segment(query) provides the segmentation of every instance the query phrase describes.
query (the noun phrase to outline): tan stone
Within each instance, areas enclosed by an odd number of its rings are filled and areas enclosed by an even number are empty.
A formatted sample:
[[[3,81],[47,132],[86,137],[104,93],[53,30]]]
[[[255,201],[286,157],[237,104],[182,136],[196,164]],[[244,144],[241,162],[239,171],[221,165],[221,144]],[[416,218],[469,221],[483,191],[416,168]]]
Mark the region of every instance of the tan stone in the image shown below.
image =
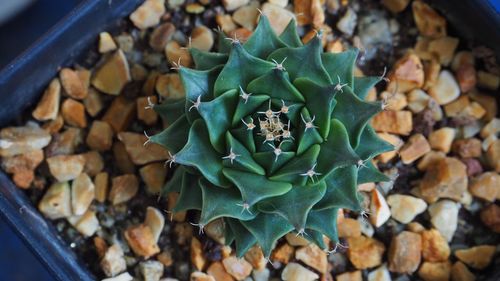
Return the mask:
[[[391,209],[391,216],[396,220],[402,223],[406,224],[410,222],[418,215],[426,210],[427,204],[422,199],[416,198],[412,196],[399,194],[394,194],[387,197],[387,202]]]
[[[385,163],[387,163],[395,157],[397,156],[398,152],[401,147],[403,143],[403,140],[399,137],[395,135],[386,133],[378,133],[378,137],[394,146],[394,150],[382,153],[377,158],[380,162]]]
[[[425,92],[420,89],[414,89],[408,93],[408,98],[407,96],[408,104],[408,108],[414,113],[418,113],[422,111],[428,106],[430,98]]]
[[[383,0],[382,3],[385,7],[393,13],[398,13],[403,11],[408,5],[410,1],[411,0]]]
[[[238,27],[234,22],[230,14],[217,14],[215,18],[217,25],[221,27],[222,31],[227,34],[228,33],[238,28]]]
[[[428,142],[425,137],[421,134],[416,134],[411,136],[408,140],[401,148],[399,153],[404,164],[408,164],[412,163],[427,153],[431,150],[431,148]]]
[[[157,243],[163,230],[165,224],[165,220],[163,214],[157,209],[153,207],[147,207],[146,212],[146,217],[144,223],[146,225],[150,228],[154,239],[155,243]]]
[[[252,31],[249,30],[245,28],[238,28],[229,32],[228,35],[231,38],[238,38],[239,41],[244,44],[244,43],[248,41],[248,40],[252,34]]]
[[[451,63],[456,49],[459,43],[459,41],[457,38],[445,36],[437,39],[435,39],[429,42],[428,51],[437,56],[437,57],[442,65],[447,66]]]
[[[100,226],[95,212],[90,210],[87,210],[83,215],[73,216],[67,218],[69,223],[81,234],[85,237],[90,237],[94,235],[96,233]]]
[[[147,125],[153,125],[157,122],[158,118],[158,114],[155,111],[151,106],[152,103],[153,105],[157,104],[157,97],[155,96],[149,96],[147,97],[141,97],[137,98],[136,102],[137,106],[137,118],[142,121]]]
[[[430,133],[429,138],[429,143],[431,148],[435,150],[441,151],[445,153],[447,153],[451,150],[451,146],[456,134],[456,133],[455,129],[448,127],[444,127]]]
[[[497,204],[492,204],[481,210],[480,217],[482,222],[493,231],[497,233],[500,233],[500,208]]]
[[[493,118],[482,128],[480,134],[483,139],[487,138],[492,135],[498,135],[496,134],[500,133],[500,118]]]
[[[61,85],[58,79],[54,78],[46,89],[43,95],[32,114],[33,118],[39,121],[54,120],[57,118],[59,111],[59,106],[61,91]]]
[[[437,160],[427,171],[420,185],[420,191],[423,199],[431,203],[436,201],[440,198],[450,198],[456,201],[460,201],[467,188],[468,180],[467,178],[466,167],[463,163],[456,159],[447,157],[447,158]]]
[[[316,280],[320,277],[315,273],[301,265],[297,263],[291,262],[292,263],[288,263],[282,272],[281,277],[282,280],[287,281],[311,281]]]
[[[205,226],[205,234],[221,245],[225,245],[225,237],[226,225],[223,219],[219,218],[212,221]],[[185,211],[181,212],[174,213],[174,220],[178,221],[176,219],[176,215],[182,218],[181,222],[185,220]],[[258,255],[258,251],[260,251],[256,249],[257,245],[251,249],[253,254]],[[178,195],[178,193],[169,193],[169,195]],[[172,208],[169,201],[169,209]],[[168,201],[171,197],[169,196]],[[249,259],[248,261],[252,263]],[[174,200],[177,201],[177,198]]]
[[[146,165],[139,170],[142,179],[146,185],[146,190],[151,194],[159,194],[165,182],[167,170],[163,163],[152,163],[147,165]]]
[[[249,30],[254,30],[256,25],[257,20],[259,13],[257,9],[259,7],[259,3],[257,2],[251,2],[249,5],[243,6],[239,8],[233,13],[232,17],[234,22],[235,22]]]
[[[191,56],[189,52],[186,48],[183,48],[177,41],[171,40],[173,41],[168,42],[165,47],[165,54],[167,58],[171,65],[178,64],[182,65],[184,67],[188,67],[192,66],[193,61]]]
[[[108,32],[101,32],[99,35],[98,51],[102,54],[102,53],[106,53],[117,49],[117,46],[112,37]]]
[[[252,265],[242,258],[241,259],[234,256],[230,256],[222,260],[223,265],[226,271],[231,275],[237,280],[242,280],[249,276],[252,270]]]
[[[381,226],[391,217],[391,213],[388,205],[384,197],[376,188],[371,191],[370,210],[370,222],[377,228]]]
[[[297,24],[300,26],[306,25],[311,23],[312,22],[312,18],[311,9],[312,0],[294,0],[293,2],[294,12],[297,18]]]
[[[476,70],[473,65],[464,65],[459,68],[455,71],[455,75],[458,83],[462,92],[467,92],[471,90],[476,86],[477,82],[476,76],[477,78]]]
[[[80,175],[84,168],[85,162],[85,158],[81,155],[59,155],[57,156],[51,157],[46,160],[49,167],[50,172],[58,181],[62,182],[74,179]]]
[[[408,224],[407,223],[406,228],[407,230],[416,233],[421,233],[426,230],[424,226],[421,224],[417,222],[412,222]]]
[[[1,163],[1,167],[5,170],[5,172],[14,174],[25,171],[31,171],[35,170],[44,159],[44,154],[43,150],[39,149],[40,150],[35,150],[29,151],[23,154],[13,156],[5,157],[0,158]]]
[[[133,163],[137,165],[141,165],[157,161],[167,160],[169,157],[167,150],[158,144],[150,143],[145,144],[148,139],[144,134],[140,134],[129,132],[122,132],[118,134],[118,139],[123,142],[128,153]]]
[[[96,175],[101,172],[104,168],[104,160],[99,152],[95,151],[89,151],[82,154],[80,154],[84,157],[85,161],[84,170],[83,172],[88,174],[88,175],[92,177]]]
[[[149,40],[149,45],[155,50],[159,52],[164,50],[164,49],[166,45],[171,39],[176,30],[175,25],[170,22],[168,22],[160,25],[155,28],[151,34]]]
[[[96,71],[91,82],[93,86],[102,92],[107,94],[114,95],[119,95],[124,87],[131,79],[129,67],[127,60],[122,50],[119,50],[114,53],[110,55],[104,63]]]
[[[168,207],[167,208],[170,213],[171,211],[171,220],[178,222],[184,222],[186,218],[187,212],[185,211],[177,212],[173,212],[173,208],[174,208],[177,202],[178,196],[179,198],[179,193],[175,192],[171,192],[167,194]],[[205,227],[205,233],[210,237],[219,243],[222,241],[216,238],[219,237],[223,239],[224,237],[222,229],[221,232],[217,231],[217,237],[215,237],[214,236],[212,232],[215,230],[211,228],[215,226],[213,224],[217,222],[219,220],[215,220],[211,222]]]
[[[429,61],[424,63],[424,66],[425,80],[423,88],[427,90],[435,85],[439,77],[439,74],[441,70],[441,66],[438,60],[434,58]],[[428,51],[430,51],[430,42],[429,44]]]
[[[489,121],[496,117],[498,112],[498,108],[495,97],[478,93],[477,91],[471,91],[469,94],[470,98],[475,101],[479,103],[486,111],[486,113],[484,117],[484,120]]]
[[[269,18],[270,24],[273,29],[278,35],[281,34],[289,23],[294,17],[293,13],[279,6],[269,3],[264,3],[262,6],[262,13]],[[297,20],[301,20],[298,17]]]
[[[469,190],[473,196],[477,197],[490,202],[494,202],[500,194],[500,175],[495,172],[486,172],[477,177],[473,179],[469,186]]]
[[[262,249],[256,244],[252,247],[245,253],[244,258],[251,264],[255,271],[256,270],[262,270],[266,268],[267,262],[266,258],[264,256]]]
[[[109,175],[107,172],[102,172],[98,174],[97,174],[94,179],[95,191],[95,198],[98,202],[103,203],[105,202],[107,198]]]
[[[383,111],[377,114],[372,120],[372,125],[374,129],[378,132],[382,132],[391,133],[398,135],[407,135],[411,132],[413,128],[412,115],[410,111]]]
[[[284,244],[279,245],[272,251],[271,258],[272,261],[276,261],[286,265],[286,263],[287,265],[292,257],[293,257],[295,249],[287,243],[282,243]]]
[[[389,266],[389,270],[393,272],[410,274],[417,270],[420,263],[421,257],[421,250],[422,244],[420,235],[418,234],[406,231],[403,231],[397,235],[392,239],[388,254]]]
[[[449,243],[451,241],[457,228],[458,224],[458,213],[460,208],[460,204],[449,200],[441,200],[429,206],[428,211],[430,215],[432,224],[446,239]]]
[[[146,29],[153,26],[157,25],[160,21],[161,17],[165,12],[165,5],[164,0],[146,0],[130,15],[130,19],[138,29]]]
[[[307,246],[302,247],[296,250],[295,254],[295,258],[300,261],[312,268],[323,274],[327,272],[327,268],[328,264],[326,253],[322,250],[315,244],[312,243]]]
[[[337,225],[338,236],[342,238],[354,237],[358,237],[361,236],[361,227],[360,223],[356,220],[351,218],[345,218],[341,220],[340,220]]]
[[[440,73],[437,81],[435,85],[430,88],[428,92],[430,96],[436,100],[439,105],[444,105],[449,103],[455,100],[459,97],[460,93],[460,89],[458,84],[452,74],[448,70],[444,70],[440,72]]]
[[[387,101],[387,104],[386,109],[388,110],[392,110],[396,111],[404,109],[408,104],[406,95],[403,94],[399,92],[391,93],[387,91],[385,91],[380,94],[380,98]]]
[[[497,90],[500,84],[500,76],[499,76],[495,74],[483,71],[479,71],[477,74],[477,78],[478,80],[477,82],[478,86],[485,88],[489,90]]]
[[[108,123],[113,129],[115,133],[117,133],[126,130],[130,124],[134,116],[136,107],[135,103],[132,101],[130,101],[123,97],[119,97],[114,99],[109,108],[102,119],[104,121]]]
[[[500,140],[495,140],[488,148],[486,153],[486,157],[490,166],[495,170],[495,171],[500,173]]]
[[[479,139],[475,138],[466,138],[468,139],[463,139],[455,140],[452,145],[452,149],[454,153],[458,155],[462,158],[469,158],[480,157],[482,152],[481,151],[481,142]]]
[[[135,196],[138,190],[139,182],[136,176],[132,174],[128,174],[112,178],[112,184],[110,192],[108,197],[112,204],[115,205],[126,202]]]
[[[310,242],[306,239],[300,235],[295,234],[290,232],[291,233],[286,234],[285,237],[286,241],[292,246],[307,246]]]
[[[83,215],[87,210],[95,197],[95,187],[91,179],[86,173],[81,173],[77,178],[73,180],[71,188],[71,200],[72,210],[73,215]]]
[[[356,270],[358,271],[346,272],[337,275],[335,280],[338,281],[361,281],[363,280],[362,275],[360,270]]]
[[[191,37],[191,46],[197,49],[204,51],[210,51],[212,48],[214,44],[214,37],[212,31],[208,28],[205,26],[201,25],[196,27],[192,30]]]
[[[465,264],[459,261],[458,261],[454,263],[451,269],[451,280],[454,281],[475,281],[476,279],[475,275],[471,272],[470,271]]]
[[[460,260],[471,267],[475,269],[484,269],[490,264],[493,257],[495,253],[496,247],[492,245],[481,245],[466,249],[456,250],[454,254]]]
[[[113,131],[110,125],[106,122],[95,120],[92,124],[87,137],[86,142],[89,147],[98,151],[106,151],[110,149],[112,145],[113,141]]]
[[[447,156],[442,152],[438,151],[430,151],[424,155],[421,159],[417,165],[417,168],[421,171],[425,171],[429,168],[428,167],[433,165],[437,160],[443,159]]]
[[[440,232],[434,229],[429,229],[431,230],[426,230],[421,233],[422,243],[422,256],[425,261],[432,262],[440,262],[447,261],[449,257],[450,253],[450,249],[448,244],[446,240],[440,233]]]
[[[368,268],[375,267],[381,264],[382,260],[383,253],[385,252],[385,248],[384,244],[372,238],[367,237],[363,236],[357,237],[351,237],[347,238],[348,243],[349,247],[347,250],[347,255],[352,264],[358,269],[364,269]]]
[[[45,147],[50,143],[51,139],[51,135],[46,131],[37,127],[26,126],[22,127],[10,127],[4,128],[0,130],[0,157],[8,157],[26,153],[36,150],[39,150]]]
[[[87,112],[90,116],[95,117],[99,114],[104,107],[104,103],[103,102],[100,94],[93,88],[89,88],[87,97],[83,100],[83,103]]]
[[[124,174],[131,174],[135,173],[135,166],[133,162],[131,160],[125,148],[125,145],[121,142],[115,142],[113,145],[113,149],[114,163],[117,167],[120,172]]]
[[[104,272],[106,276],[111,277],[115,276],[123,272],[127,269],[126,263],[123,251],[119,244],[114,244],[108,248],[105,253],[103,258],[100,263],[101,267]]]
[[[435,38],[446,36],[446,19],[440,15],[433,9],[427,4],[422,1],[414,1],[412,4],[412,9],[415,22],[418,29],[421,35],[430,37]]]
[[[54,134],[52,142],[45,148],[46,157],[50,157],[58,155],[63,155],[74,154],[76,149],[83,141],[82,136],[83,132],[80,128],[68,127],[64,132],[60,133]]]
[[[217,281],[215,278],[202,272],[196,271],[191,273],[189,281]]]
[[[156,81],[155,86],[156,91],[163,97],[167,98],[178,99],[185,97],[185,91],[182,82],[181,82],[179,74],[175,73],[168,73],[163,75],[159,75]]]
[[[160,262],[166,267],[168,267],[172,266],[174,262],[173,259],[172,255],[170,251],[164,251],[159,254],[158,254],[156,258]]]
[[[207,272],[208,275],[213,276],[216,281],[234,281],[234,278],[229,274],[225,271],[224,267],[221,262],[214,262],[208,267]]]
[[[59,77],[63,88],[65,92],[69,96],[74,99],[81,100],[87,97],[88,91],[88,86],[83,83],[85,82],[81,80],[78,74],[78,72],[69,68],[62,68],[59,73]]]
[[[69,98],[64,101],[61,106],[61,113],[63,118],[68,125],[84,128],[87,126],[87,122],[85,114],[85,108],[83,104],[79,102]]]
[[[143,224],[139,224],[141,225],[133,226],[129,227],[124,233],[125,238],[132,250],[136,255],[148,258],[153,255],[159,253],[160,251],[157,244],[155,243],[153,235],[150,228]]]
[[[408,53],[400,59],[394,64],[393,69],[389,75],[390,82],[387,88],[387,91],[392,92],[408,92],[412,90],[417,88],[421,88],[424,84],[425,75],[424,70],[422,63],[420,59],[416,54]]]
[[[204,268],[207,262],[203,254],[203,251],[201,243],[197,238],[193,237],[191,240],[190,252],[190,256],[191,262],[197,270],[202,271]]]
[[[51,185],[46,192],[38,204],[38,208],[41,213],[46,217],[53,220],[70,216],[71,214],[71,203],[70,201],[71,193],[69,184],[66,182],[60,182]]]
[[[450,277],[451,271],[451,264],[448,260],[444,262],[435,263],[429,262],[424,262],[420,268],[417,275],[425,281],[448,281]]]
[[[50,134],[55,134],[57,133],[63,128],[64,124],[64,119],[63,119],[61,114],[60,114],[53,120],[49,120],[51,121],[45,122],[42,126],[43,130],[44,130]],[[1,152],[1,148],[0,150]]]

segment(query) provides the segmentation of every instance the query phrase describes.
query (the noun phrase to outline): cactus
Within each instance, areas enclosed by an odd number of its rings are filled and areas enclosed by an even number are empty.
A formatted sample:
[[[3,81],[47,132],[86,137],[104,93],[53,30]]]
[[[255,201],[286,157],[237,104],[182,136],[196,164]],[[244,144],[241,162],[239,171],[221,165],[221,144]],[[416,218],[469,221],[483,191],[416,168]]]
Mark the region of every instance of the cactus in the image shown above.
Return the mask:
[[[383,102],[364,102],[367,92],[383,77],[353,77],[353,70],[358,51],[353,49],[340,53],[323,53],[321,33],[304,45],[298,37],[293,19],[280,36],[275,35],[266,16],[261,16],[258,25],[250,38],[243,44],[237,38],[229,39],[219,30],[218,53],[189,49],[196,67],[193,70],[175,63],[185,89],[186,97],[180,100],[167,100],[153,107],[169,125],[164,131],[151,137],[150,141],[164,146],[172,153],[168,163],[177,167],[162,192],[180,192],[174,211],[200,210],[198,225],[201,231],[211,221],[222,218],[224,222],[226,243],[235,243],[237,255],[241,256],[257,242],[267,258],[270,254],[277,240],[289,232],[295,231],[326,250],[323,234],[333,241],[338,241],[336,226],[337,213],[340,207],[362,212],[357,185],[368,182],[386,181],[386,177],[371,163],[371,159],[382,152],[392,150],[392,146],[378,138],[368,121],[384,108]]]

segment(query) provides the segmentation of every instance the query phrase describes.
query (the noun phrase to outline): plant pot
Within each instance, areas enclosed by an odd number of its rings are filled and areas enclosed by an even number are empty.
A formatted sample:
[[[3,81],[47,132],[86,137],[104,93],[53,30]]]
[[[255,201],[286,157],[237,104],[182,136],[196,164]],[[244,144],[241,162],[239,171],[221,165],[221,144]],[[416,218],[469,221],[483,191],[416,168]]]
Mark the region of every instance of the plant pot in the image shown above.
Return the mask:
[[[23,113],[25,109],[35,104],[43,90],[61,66],[81,60],[87,49],[93,44],[99,32],[117,27],[121,19],[128,16],[142,0],[123,0],[119,1],[101,0],[87,0],[66,17],[48,33],[0,73],[0,126],[5,126]],[[0,171],[0,207],[1,213],[23,239],[59,280],[94,280],[93,276],[79,261],[71,249],[60,239],[54,226],[45,220],[23,192],[12,183],[6,174]],[[458,5],[446,0],[436,0],[436,5],[449,19],[452,24],[467,39],[493,48],[500,58],[500,14],[491,7],[489,1],[465,0]],[[488,280],[500,280],[500,269],[488,276]]]

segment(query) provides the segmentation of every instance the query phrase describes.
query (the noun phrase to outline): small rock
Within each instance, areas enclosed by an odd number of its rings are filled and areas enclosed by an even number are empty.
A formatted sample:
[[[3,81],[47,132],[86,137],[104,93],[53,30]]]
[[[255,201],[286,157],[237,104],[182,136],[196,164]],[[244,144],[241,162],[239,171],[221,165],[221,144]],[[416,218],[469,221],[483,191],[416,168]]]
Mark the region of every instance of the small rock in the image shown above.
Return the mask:
[[[252,276],[254,281],[268,281],[270,276],[270,270],[266,268],[265,268],[261,270],[253,270],[252,272]],[[225,281],[224,279],[223,281]],[[228,279],[227,281],[229,281]]]
[[[356,270],[358,271],[348,272],[347,272],[337,275],[335,280],[338,281],[361,281],[363,280],[362,275],[360,270]]]
[[[429,136],[429,143],[431,147],[431,148],[436,150],[441,151],[447,154],[451,149],[451,146],[456,134],[456,133],[455,129],[447,127],[444,127],[439,129],[432,132]]]
[[[291,262],[292,263],[288,263],[282,272],[281,277],[284,281],[312,281],[317,279],[320,277],[315,273],[313,272],[301,265],[297,263]]]
[[[287,265],[292,257],[293,257],[294,253],[294,248],[287,243],[284,243],[274,248],[271,255],[271,260],[277,262],[279,262],[283,264]]]
[[[64,120],[66,124],[73,126],[83,128],[87,127],[87,122],[85,114],[85,108],[83,104],[70,98],[68,98],[62,103],[61,108],[61,113]]]
[[[205,26],[196,26],[192,31],[191,36],[191,46],[197,49],[204,51],[210,51],[212,48],[214,44],[214,38],[213,34],[211,30]]]
[[[447,157],[445,158],[436,160],[428,169],[419,187],[422,198],[430,203],[435,202],[440,198],[450,198],[456,201],[460,201],[464,193],[467,189],[468,180],[466,170],[466,166],[458,160],[454,158]]]
[[[113,129],[115,133],[121,132],[127,129],[134,117],[135,113],[136,105],[134,101],[130,101],[123,97],[119,97],[114,99],[109,108],[102,119],[104,121],[108,123]]]
[[[78,177],[82,172],[84,168],[85,162],[85,158],[81,155],[57,155],[59,156],[54,156],[46,159],[51,174],[60,182],[72,180]]]
[[[111,189],[109,195],[109,199],[114,206],[121,203],[126,202],[135,196],[138,190],[139,184],[137,177],[133,174],[128,174],[112,178],[112,184]]]
[[[149,41],[149,45],[155,50],[159,52],[164,50],[164,49],[166,45],[171,39],[176,30],[175,25],[169,22],[162,24],[155,28],[151,34]]]
[[[163,275],[164,268],[163,264],[157,261],[153,260],[149,260],[147,261],[141,262],[139,265],[140,272],[144,279],[144,281],[159,281],[160,279]]]
[[[256,25],[257,19],[259,15],[259,13],[257,9],[259,7],[259,3],[257,2],[251,2],[249,5],[243,6],[239,8],[233,13],[232,17],[234,21],[235,22],[249,30],[254,30]]]
[[[44,130],[37,127],[25,126],[23,127],[8,127],[0,130],[0,157],[6,157],[13,156],[30,152],[35,150],[39,150],[43,148],[49,144],[51,140],[50,134]]]
[[[176,99],[180,99],[185,97],[185,91],[180,78],[179,74],[175,73],[168,73],[163,75],[159,75],[156,81],[155,88],[156,90],[162,97]]]
[[[500,118],[493,118],[483,127],[482,128],[480,134],[483,139],[485,139],[491,136],[492,135],[498,135],[496,134],[500,133]]]
[[[131,174],[135,173],[135,166],[131,160],[125,148],[125,145],[121,142],[114,142],[112,150],[113,148],[114,163],[117,167],[120,172],[126,174]]]
[[[294,14],[288,10],[282,7],[269,3],[264,3],[262,6],[262,13],[269,18],[270,24],[273,29],[278,35],[282,33],[291,20],[294,18]]]
[[[222,218],[220,219],[216,219],[212,221],[205,226],[205,234],[212,239],[218,243],[222,245],[225,245],[225,223],[223,219]],[[186,213],[184,212],[179,212],[174,214],[174,221],[179,221],[175,219],[178,214],[180,217],[184,217],[180,220],[184,222]],[[172,210],[174,204],[171,205],[170,203],[171,197],[173,201],[177,201],[177,198],[173,199],[170,195],[173,194],[177,194],[175,193],[170,193],[168,198],[169,202],[169,210]],[[183,215],[180,214],[183,213]]]
[[[421,61],[419,57],[412,53],[408,53],[396,62],[393,67],[393,71],[389,75],[390,82],[387,88],[387,91],[392,92],[396,92],[396,91],[405,93],[417,88],[421,88],[424,84],[425,75],[423,66]]]
[[[123,88],[131,79],[129,67],[126,57],[122,50],[118,50],[113,54],[109,56],[105,63],[96,70],[92,80],[92,85],[100,91],[107,94],[114,95],[119,95]],[[145,3],[152,1],[156,1],[154,0],[149,0]]]
[[[343,218],[342,220],[338,221],[337,226],[338,236],[342,238],[354,237],[358,237],[361,236],[361,226],[358,220],[357,220],[350,218]]]
[[[424,68],[425,78],[424,89],[428,89],[434,86],[439,78],[439,74],[441,70],[441,65],[438,60],[434,57],[429,61],[424,63]],[[428,47],[428,52],[430,48]]]
[[[455,100],[459,97],[460,93],[460,89],[458,84],[452,74],[447,70],[443,70],[439,75],[438,79],[435,85],[429,89],[429,95],[436,100],[439,105],[447,104]]]
[[[414,1],[412,4],[413,18],[414,16],[415,23],[421,35],[426,36],[433,38],[437,38],[442,37],[446,35],[446,19],[440,15],[433,9],[427,4],[422,1]]]
[[[480,214],[481,221],[492,230],[497,233],[500,233],[500,208],[497,204],[492,204],[482,210]]]
[[[345,13],[340,19],[336,25],[339,30],[348,36],[352,35],[356,27],[357,21],[357,16],[356,12],[352,9],[348,8]]]
[[[458,261],[452,266],[451,271],[451,280],[456,281],[475,281],[476,279],[475,275],[471,272],[470,271],[465,264],[459,261]]]
[[[481,245],[466,249],[456,250],[454,253],[457,258],[469,266],[475,269],[479,269],[480,270],[486,268],[491,262],[496,250],[496,246],[490,245]]]
[[[204,12],[205,11],[205,7],[202,5],[198,3],[190,3],[185,6],[185,8],[186,12],[190,14],[200,14]]]
[[[117,48],[117,46],[112,37],[108,32],[101,32],[99,35],[98,51],[102,54],[105,53],[116,50]]]
[[[169,267],[173,265],[174,262],[173,259],[171,251],[167,250],[166,250],[157,255],[157,260],[161,262],[165,267]]]
[[[412,196],[397,194],[393,194],[388,197],[387,200],[388,205],[391,207],[391,214],[394,219],[404,224],[410,223],[415,217],[426,210],[427,206],[424,200]]]
[[[114,244],[108,248],[105,253],[100,263],[101,268],[107,277],[112,277],[117,275],[123,272],[127,269],[126,262],[124,258],[124,254],[119,244]]]
[[[232,31],[238,28],[238,27],[234,22],[230,14],[219,14],[215,17],[217,25],[221,27],[222,31],[227,34]]]
[[[286,241],[292,246],[306,246],[310,243],[308,240],[301,236],[293,233],[289,233],[285,235],[285,237]]]
[[[398,135],[409,135],[413,128],[412,115],[410,111],[394,111],[388,110],[378,113],[372,120],[372,125],[374,129],[378,132],[382,132],[391,133]]]
[[[473,89],[474,89],[477,83],[477,79],[476,70],[474,66],[475,65],[464,65],[459,68],[455,71],[455,75],[458,83],[462,92],[468,92]]]
[[[44,159],[44,154],[42,149],[27,152],[19,155],[0,158],[1,163],[1,167],[8,173],[13,174],[13,180],[16,185],[21,188],[29,188],[34,178],[34,171]]]
[[[65,155],[74,154],[76,149],[82,142],[82,138],[83,133],[82,129],[72,127],[68,127],[64,132],[60,133],[54,134],[52,142],[45,148],[46,157],[50,157],[60,155]]]
[[[216,281],[213,277],[202,272],[196,271],[194,272],[192,272],[190,276],[190,281]]]
[[[234,281],[234,278],[229,274],[225,271],[224,267],[221,262],[214,262],[209,266],[207,270],[207,274],[213,277],[217,281]]]
[[[59,182],[51,185],[38,204],[38,208],[42,214],[46,217],[53,220],[70,216],[71,214],[71,203],[70,201],[71,193],[69,184],[66,182]]]
[[[86,140],[87,145],[92,149],[99,151],[106,151],[110,149],[112,145],[113,141],[113,131],[110,125],[106,122],[95,120],[92,124],[88,134]]]
[[[249,2],[249,0],[223,0],[222,3],[227,11],[232,11],[237,9],[248,4]]]
[[[473,179],[469,186],[469,190],[472,195],[490,202],[494,202],[500,195],[500,175],[495,172],[487,172]]]
[[[240,259],[234,256],[232,256],[225,258],[222,262],[224,267],[229,274],[233,276],[236,280],[242,280],[249,276],[251,273],[252,269],[252,265],[249,263],[244,259]]]
[[[158,115],[153,109],[150,105],[150,103],[154,105],[155,104],[157,103],[157,97],[155,96],[150,96],[146,97],[141,97],[137,98],[136,102],[137,104],[137,118],[142,121],[147,125],[153,125],[157,122],[158,118]]]
[[[403,164],[410,164],[412,163],[427,153],[431,150],[429,143],[425,137],[421,134],[413,134],[407,141],[400,149],[400,154]]]
[[[82,155],[85,159],[84,173],[86,173],[90,176],[92,177],[96,175],[101,172],[104,168],[104,161],[102,157],[99,152],[95,151],[90,151],[88,152],[82,154]]]
[[[421,258],[421,254],[422,244],[420,235],[418,234],[406,231],[403,231],[397,235],[392,239],[388,254],[389,266],[389,270],[393,272],[410,274],[416,271],[420,263]]]
[[[500,173],[500,140],[495,140],[488,148],[486,153],[486,157],[488,161],[488,162],[491,166],[496,172]]]
[[[87,96],[83,101],[83,103],[87,112],[90,116],[95,117],[99,114],[104,107],[104,104],[102,100],[101,96],[94,88],[90,88]]]
[[[103,172],[98,174],[97,174],[94,179],[95,191],[95,198],[98,202],[103,203],[106,201],[108,189],[109,174],[107,172]]]
[[[53,120],[49,120],[51,121],[45,122],[42,126],[43,130],[47,131],[49,134],[53,134],[57,133],[63,128],[64,124],[64,120],[60,114]]]
[[[358,269],[364,269],[379,266],[382,262],[382,257],[385,250],[384,244],[372,238],[362,236],[357,237],[353,237],[347,238],[348,243],[349,247],[347,250],[347,255],[352,264]]]
[[[244,258],[251,264],[255,271],[256,270],[263,270],[266,266],[267,265],[267,261],[265,257],[264,256],[262,249],[257,244],[252,247],[245,253]]]
[[[107,278],[100,280],[103,281],[131,281],[135,279],[127,272],[125,272],[115,277]]]
[[[454,140],[452,147],[452,151],[457,154],[462,158],[466,158],[479,157],[481,156],[481,142],[479,139],[475,138],[468,138],[464,139]]]
[[[94,235],[96,233],[100,226],[95,212],[93,211],[87,210],[83,215],[77,216],[72,216],[67,218],[71,225],[81,234],[85,237],[90,237]]]
[[[431,222],[434,227],[445,237],[448,242],[452,240],[454,234],[457,228],[458,218],[458,213],[460,206],[459,204],[449,200],[442,200],[429,206],[428,210],[430,214],[431,218]]]
[[[408,5],[410,1],[411,0],[383,0],[382,3],[385,7],[393,13],[398,13],[403,11]]]
[[[421,171],[425,171],[431,166],[435,164],[438,160],[446,158],[446,156],[443,152],[437,151],[429,151],[428,153],[424,155],[417,165],[417,168]]]
[[[201,243],[197,238],[193,237],[191,240],[190,251],[190,258],[191,262],[196,269],[200,271],[202,271],[206,265],[207,261],[204,255],[203,256],[203,251]]]
[[[399,150],[404,142],[401,138],[395,135],[386,133],[378,133],[378,135],[382,140],[386,141],[395,147],[393,151],[384,152],[377,157],[382,163],[387,163],[395,157],[397,156]]]
[[[166,44],[165,50],[165,54],[169,63],[173,65],[174,64],[179,64],[179,63],[184,67],[188,67],[192,66],[193,63],[192,58],[189,52],[186,48],[184,48],[176,41],[172,40]]]
[[[406,95],[399,92],[391,93],[387,91],[385,91],[380,94],[380,99],[387,101],[387,104],[385,108],[388,110],[392,110],[397,111],[404,109],[408,104],[407,97]]]
[[[163,163],[152,163],[142,167],[139,171],[142,179],[146,185],[146,189],[148,193],[153,194],[159,194],[165,182],[167,173],[167,169]]]
[[[125,239],[127,240],[128,244],[136,255],[141,256],[147,258],[160,252],[160,251],[150,228],[143,224],[139,224],[141,225],[133,226],[129,227],[124,233]]]
[[[443,262],[448,260],[450,253],[450,249],[448,244],[446,240],[440,233],[440,232],[434,229],[429,230],[421,231],[422,245],[422,255],[424,260],[430,262]]]
[[[163,230],[165,223],[164,217],[161,212],[157,209],[153,207],[147,207],[146,216],[144,223],[146,225],[150,228],[154,239],[155,243],[157,243]]]
[[[85,213],[95,197],[95,187],[91,179],[86,173],[83,173],[73,180],[71,188],[71,202],[73,214],[79,216]]]
[[[46,90],[45,90],[43,95],[32,114],[33,118],[39,121],[54,120],[57,118],[59,111],[59,106],[61,89],[61,85],[58,79],[54,78],[50,83]]]
[[[139,6],[130,16],[130,20],[133,22],[136,27],[142,30],[158,25],[162,16],[165,12],[165,5],[164,0],[147,0]]]
[[[429,103],[430,98],[423,90],[419,89],[413,89],[407,94],[408,108],[414,113],[418,113],[422,111],[426,108]]]
[[[451,63],[456,49],[460,41],[456,38],[446,36],[430,41],[428,47],[428,51],[437,57],[442,65],[447,66]]]
[[[497,90],[500,85],[500,76],[499,76],[495,74],[483,71],[479,71],[477,74],[478,84],[478,86],[494,91]]]
[[[144,145],[147,141],[147,137],[143,134],[139,134],[130,132],[122,132],[118,134],[118,139],[123,142],[128,153],[132,161],[137,165],[141,165],[157,161],[167,160],[169,157],[167,150],[161,146],[157,144],[151,143]]]
[[[68,96],[74,99],[82,100],[87,97],[88,91],[88,85],[85,85],[78,74],[78,72],[69,68],[64,68],[60,70],[59,75],[60,81],[65,92]]]
[[[368,274],[368,281],[392,281],[390,273],[388,270],[386,265],[385,264],[372,271]]]
[[[316,245],[311,243],[307,246],[302,247],[296,250],[295,254],[295,258],[300,261],[301,261],[305,264],[321,273],[326,274],[327,270],[328,263],[326,253],[322,250]]]
[[[448,260],[444,262],[433,263],[431,262],[423,262],[418,272],[418,276],[425,281],[448,281],[450,277],[451,271],[451,264]]]
[[[371,193],[370,210],[370,220],[373,225],[378,228],[384,224],[391,216],[391,212],[384,197],[377,189],[373,189]]]

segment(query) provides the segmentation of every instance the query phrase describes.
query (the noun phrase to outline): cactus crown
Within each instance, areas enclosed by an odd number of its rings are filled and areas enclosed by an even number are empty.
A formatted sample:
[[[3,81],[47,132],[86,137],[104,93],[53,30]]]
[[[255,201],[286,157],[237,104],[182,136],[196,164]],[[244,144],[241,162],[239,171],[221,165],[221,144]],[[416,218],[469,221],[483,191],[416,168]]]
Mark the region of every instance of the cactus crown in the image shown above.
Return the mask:
[[[179,164],[163,192],[180,192],[174,212],[193,209],[202,211],[198,225],[201,229],[211,221],[220,218],[224,219],[226,244],[235,241],[237,253],[240,257],[257,242],[268,258],[277,240],[293,230],[326,250],[323,235],[337,242],[336,217],[340,207],[362,212],[356,185],[368,182],[383,181],[388,179],[369,161],[380,153],[391,150],[392,146],[378,138],[368,123],[372,117],[383,109],[382,102],[367,102],[363,100],[371,89],[382,77],[353,77],[353,69],[358,51],[352,50],[336,54],[323,52],[320,34],[304,45],[298,37],[293,19],[280,37],[275,34],[265,16],[261,16],[256,29],[246,43],[227,38],[219,31],[218,53],[189,49],[196,69],[177,66],[187,95],[183,100],[168,100],[154,108],[170,125],[162,132],[152,137],[150,141],[163,145],[171,152],[170,164]]]

